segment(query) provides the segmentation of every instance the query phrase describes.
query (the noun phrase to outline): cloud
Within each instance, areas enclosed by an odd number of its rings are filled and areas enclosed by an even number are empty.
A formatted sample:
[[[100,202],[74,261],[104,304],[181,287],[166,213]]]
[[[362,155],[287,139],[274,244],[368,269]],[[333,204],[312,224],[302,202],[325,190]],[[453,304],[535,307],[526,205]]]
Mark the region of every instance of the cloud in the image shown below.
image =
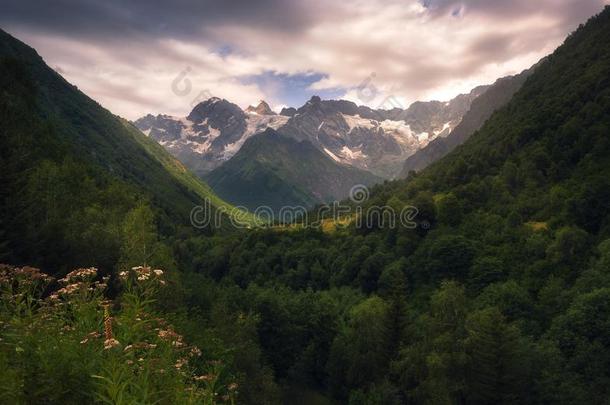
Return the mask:
[[[136,0],[131,2],[80,0],[59,0],[52,2],[31,2],[4,0],[0,25],[37,49],[49,64],[59,69],[66,78],[114,112],[133,119],[149,112],[186,115],[200,94],[212,94],[246,106],[265,98],[273,105],[295,105],[316,92],[328,97],[344,97],[375,107],[382,97],[394,96],[405,104],[417,100],[437,98],[447,99],[474,87],[527,68],[558,46],[567,35],[610,0],[358,0],[347,2],[336,0],[263,0],[259,1],[181,0],[170,2]],[[358,88],[369,79],[377,92],[377,100],[359,96]],[[190,92],[172,91],[172,83],[177,80],[182,88],[190,82]]]
[[[309,25],[314,17],[306,2],[288,2],[281,0],[232,0],[228,2],[224,0],[176,0],[172,1],[150,0],[134,0],[127,2],[120,0],[59,0],[40,2],[17,0],[4,0],[3,5],[2,20],[7,21],[16,21],[30,29],[49,32],[61,32],[66,34],[97,38],[102,37],[111,40],[121,40],[127,35],[151,37],[191,38],[202,33],[211,33],[211,28],[220,25],[244,25],[280,31],[297,31]]]

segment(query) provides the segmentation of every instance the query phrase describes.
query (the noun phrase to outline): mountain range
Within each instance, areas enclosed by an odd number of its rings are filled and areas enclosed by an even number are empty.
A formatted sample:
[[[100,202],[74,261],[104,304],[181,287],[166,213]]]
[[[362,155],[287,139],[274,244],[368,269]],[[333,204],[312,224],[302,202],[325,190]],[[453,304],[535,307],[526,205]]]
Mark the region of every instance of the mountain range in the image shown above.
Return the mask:
[[[182,118],[165,115],[148,115],[133,122],[137,127],[160,144],[195,173],[209,182],[214,190],[233,204],[254,208],[253,202],[267,203],[274,207],[285,198],[285,204],[310,207],[314,204],[345,198],[351,187],[356,184],[370,185],[399,175],[406,159],[432,142],[448,136],[460,123],[473,101],[486,92],[489,86],[481,86],[448,102],[431,101],[413,103],[408,109],[376,110],[344,100],[323,100],[315,95],[300,108],[285,108],[277,115],[265,101],[244,110],[227,100],[213,97],[197,105],[188,116]],[[259,140],[242,152],[249,138],[262,135],[268,128],[279,143]],[[295,153],[285,157],[287,144],[313,146],[318,153],[307,147],[308,153]],[[262,160],[261,148],[263,143],[267,149]],[[317,180],[304,180],[308,176],[316,175]],[[295,173],[308,167],[307,173]],[[269,187],[259,187],[263,183]]]
[[[133,122],[139,129],[157,141],[198,175],[203,176],[230,159],[242,146],[248,138],[268,128],[276,129],[280,134],[299,140],[307,140],[336,162],[366,170],[380,177],[388,179],[398,175],[406,158],[436,138],[447,136],[460,122],[473,100],[485,92],[488,86],[479,86],[469,93],[461,95],[448,102],[415,102],[408,109],[376,110],[344,100],[322,100],[315,95],[304,105],[297,109],[283,109],[280,114],[275,114],[264,100],[257,106],[250,106],[245,111],[235,104],[223,99],[213,97],[197,105],[187,117],[174,117],[166,115],[148,115]]]
[[[233,229],[197,229],[192,226],[192,208],[208,198],[215,213],[232,208],[167,150],[199,146],[208,164],[199,174],[232,199],[267,204],[270,191],[284,200],[314,202],[345,194],[350,181],[379,181],[361,167],[379,150],[389,151],[397,133],[380,128],[385,121],[402,122],[417,133],[442,130],[452,115],[445,103],[417,104],[413,111],[437,111],[416,122],[404,110],[378,111],[343,101],[324,101],[315,97],[302,107],[274,114],[265,102],[244,111],[223,99],[208,99],[183,119],[150,116],[149,136],[97,104],[47,65],[33,49],[0,30],[0,259],[20,267],[0,265],[0,395],[8,403],[207,403],[280,404],[284,403],[413,404],[605,404],[610,396],[610,6],[570,34],[563,44],[531,70],[499,81],[469,101],[456,125],[428,148],[406,165],[388,158],[371,172],[408,170],[409,176],[378,184],[348,215],[303,218],[288,225]],[[351,137],[377,144],[351,160],[338,152],[360,144]],[[380,210],[417,213],[393,222]],[[41,265],[43,273],[25,264]]]

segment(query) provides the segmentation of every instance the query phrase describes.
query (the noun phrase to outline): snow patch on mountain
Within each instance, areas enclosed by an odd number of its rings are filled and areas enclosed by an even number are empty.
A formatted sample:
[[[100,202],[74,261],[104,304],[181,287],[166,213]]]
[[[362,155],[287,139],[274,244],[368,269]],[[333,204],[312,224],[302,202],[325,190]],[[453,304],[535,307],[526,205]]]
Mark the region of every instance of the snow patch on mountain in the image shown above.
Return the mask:
[[[372,120],[363,118],[358,115],[353,116],[342,114],[341,115],[349,127],[350,132],[356,128],[360,128],[371,129],[375,127],[377,123]]]
[[[222,160],[228,160],[239,151],[247,139],[263,131],[268,128],[277,129],[283,125],[288,121],[289,117],[278,115],[261,115],[255,111],[249,111],[247,119],[247,126],[246,130],[239,140],[235,142],[226,145],[223,153]]]
[[[341,162],[341,159],[338,157],[336,155],[326,148],[323,148],[324,152],[334,160],[337,162]]]
[[[278,115],[262,100],[256,107],[250,106],[244,111],[238,106],[223,99],[212,98],[197,105],[187,117],[156,116],[148,115],[134,122],[138,128],[161,144],[188,167],[200,175],[205,175],[235,155],[249,138],[270,128],[278,131],[281,135],[299,140],[307,140],[335,161],[368,170],[381,177],[392,178],[399,173],[406,159],[438,137],[446,137],[460,122],[473,100],[485,91],[486,87],[479,87],[448,102],[431,101],[414,103],[406,109],[376,110],[344,100],[322,100],[315,95],[300,108],[283,108]]]
[[[343,146],[343,148],[341,148],[341,155],[345,158],[349,160],[353,160],[366,158],[366,156],[361,150],[357,150],[351,149],[347,146]]]

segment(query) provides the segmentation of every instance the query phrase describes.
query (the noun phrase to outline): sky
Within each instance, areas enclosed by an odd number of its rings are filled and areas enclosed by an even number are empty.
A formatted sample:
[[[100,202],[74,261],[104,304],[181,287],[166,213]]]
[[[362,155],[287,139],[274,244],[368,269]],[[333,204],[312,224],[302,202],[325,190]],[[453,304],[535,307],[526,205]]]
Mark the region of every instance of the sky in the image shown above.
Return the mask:
[[[342,98],[375,108],[407,107],[412,101],[437,99],[443,101],[504,76],[517,73],[529,67],[560,45],[568,34],[602,9],[610,0],[231,0],[134,0],[130,1],[106,0],[0,0],[0,28],[35,48],[48,64],[91,97],[113,112],[129,119],[136,119],[148,113],[186,116],[197,103],[212,96],[225,98],[244,108],[265,99],[276,111],[285,106],[299,107],[313,95],[335,99]]]

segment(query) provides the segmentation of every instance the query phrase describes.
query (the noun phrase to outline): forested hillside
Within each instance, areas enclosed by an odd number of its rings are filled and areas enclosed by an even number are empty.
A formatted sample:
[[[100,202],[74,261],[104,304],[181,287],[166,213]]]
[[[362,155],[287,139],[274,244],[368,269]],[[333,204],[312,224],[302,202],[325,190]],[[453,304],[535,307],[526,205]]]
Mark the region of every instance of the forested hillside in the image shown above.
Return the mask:
[[[499,79],[482,94],[473,101],[468,112],[463,117],[460,123],[445,137],[439,137],[433,140],[425,147],[417,151],[406,160],[400,177],[407,177],[411,171],[420,171],[448,154],[455,148],[463,143],[474,133],[482,127],[495,111],[506,105],[536,68],[535,66],[516,75]]]
[[[498,110],[465,143],[417,175],[373,187],[357,211],[353,200],[336,227],[314,227],[315,214],[299,225],[196,234],[182,226],[193,201],[210,193],[157,146],[91,101],[42,64],[35,52],[3,34],[0,46],[0,154],[5,171],[0,172],[2,260],[18,264],[29,261],[63,277],[56,281],[29,267],[0,266],[0,371],[0,400],[14,402],[90,403],[153,402],[169,403],[326,404],[604,404],[610,396],[610,34],[610,7],[606,7],[539,65],[508,104]],[[415,206],[414,226],[392,226],[380,215],[359,225],[358,216],[373,208],[397,212]],[[84,268],[65,274],[82,263],[101,269]]]
[[[229,210],[229,206],[213,194],[209,187],[198,180],[160,146],[127,122],[113,115],[86,96],[47,66],[34,50],[0,30],[0,160],[2,167],[0,174],[0,221],[2,232],[0,236],[0,259],[6,262],[38,265],[53,269],[68,269],[93,263],[107,271],[113,268],[120,259],[122,242],[127,237],[128,213],[142,221],[155,220],[162,235],[172,235],[181,227],[190,227],[189,214],[193,206],[202,204],[203,198],[209,198],[215,207],[222,206]]]
[[[325,391],[343,403],[467,403],[471,404],[526,403],[604,403],[610,394],[608,387],[610,352],[607,329],[610,318],[609,234],[610,146],[610,8],[573,33],[555,53],[543,61],[508,105],[496,112],[484,126],[463,145],[416,177],[375,187],[366,206],[418,207],[418,229],[350,228],[329,234],[313,229],[291,232],[257,231],[227,239],[194,239],[177,245],[182,263],[192,263],[191,270],[217,281],[224,287],[206,298],[199,292],[197,299],[206,301],[229,300],[235,311],[254,311],[258,316],[257,330],[261,348],[279,381]]]

